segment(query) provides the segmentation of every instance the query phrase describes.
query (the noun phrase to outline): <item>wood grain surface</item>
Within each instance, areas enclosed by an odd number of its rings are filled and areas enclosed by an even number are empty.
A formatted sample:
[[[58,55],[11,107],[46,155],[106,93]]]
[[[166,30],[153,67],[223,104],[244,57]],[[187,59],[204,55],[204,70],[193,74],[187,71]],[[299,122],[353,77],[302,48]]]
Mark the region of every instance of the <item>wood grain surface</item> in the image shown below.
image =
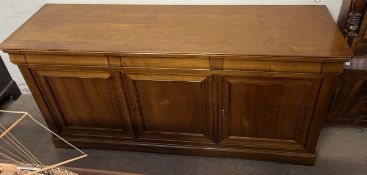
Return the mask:
[[[49,127],[75,145],[81,147],[217,156],[241,157],[310,165],[314,164],[316,155],[315,150],[322,122],[326,115],[331,97],[334,93],[336,78],[343,70],[343,65],[351,56],[351,52],[327,10],[325,6],[189,6],[125,5],[54,5],[45,6],[3,43],[0,47],[10,54],[10,60],[18,65],[30,88]],[[56,147],[64,147],[63,143],[53,137]]]
[[[259,55],[321,57],[348,57],[352,54],[325,6],[169,6],[155,5],[151,6],[143,5],[61,5],[49,4],[41,8],[37,13],[6,40],[0,47],[3,51],[16,53],[37,52],[98,54],[121,55],[131,54],[216,55]]]

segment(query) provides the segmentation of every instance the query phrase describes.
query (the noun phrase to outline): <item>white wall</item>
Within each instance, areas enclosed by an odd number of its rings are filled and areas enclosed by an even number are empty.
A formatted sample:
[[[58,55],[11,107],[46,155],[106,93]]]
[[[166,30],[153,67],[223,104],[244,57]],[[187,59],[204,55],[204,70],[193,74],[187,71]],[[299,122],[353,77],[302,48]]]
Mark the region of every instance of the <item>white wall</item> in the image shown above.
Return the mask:
[[[342,0],[0,0],[0,42],[4,40],[9,35],[19,27],[23,23],[45,3],[79,3],[81,4],[86,3],[93,4],[91,3],[106,4],[164,4],[187,5],[205,5],[203,4],[212,5],[326,5],[334,19],[336,21],[338,17],[342,2]],[[17,83],[23,93],[29,93],[28,87],[26,85],[24,80],[16,66],[9,62],[8,55],[0,51],[0,54],[13,78]]]
[[[45,3],[45,0],[0,0],[0,43],[9,36],[13,32],[33,14]],[[8,55],[0,51],[0,56],[2,57],[4,62],[12,77],[16,82],[23,93],[29,93],[29,90],[20,72],[16,66],[9,61]]]

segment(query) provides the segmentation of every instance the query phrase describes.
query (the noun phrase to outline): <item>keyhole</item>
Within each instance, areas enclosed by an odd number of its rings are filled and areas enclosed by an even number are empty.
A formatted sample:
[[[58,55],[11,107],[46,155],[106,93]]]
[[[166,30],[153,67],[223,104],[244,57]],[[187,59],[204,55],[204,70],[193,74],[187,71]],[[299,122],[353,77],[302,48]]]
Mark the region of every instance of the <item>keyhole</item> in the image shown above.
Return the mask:
[[[223,108],[221,111],[221,116],[224,117],[225,117],[225,112]]]

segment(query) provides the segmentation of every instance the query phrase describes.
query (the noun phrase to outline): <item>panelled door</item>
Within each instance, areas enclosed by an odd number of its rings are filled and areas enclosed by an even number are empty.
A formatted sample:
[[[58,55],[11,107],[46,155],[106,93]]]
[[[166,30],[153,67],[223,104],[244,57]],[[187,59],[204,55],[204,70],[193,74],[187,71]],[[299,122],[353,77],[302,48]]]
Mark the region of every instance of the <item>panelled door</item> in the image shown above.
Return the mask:
[[[136,133],[138,138],[147,139],[178,141],[187,141],[205,143],[212,142],[213,134],[212,90],[212,76],[208,74],[181,74],[177,73],[173,74],[161,74],[153,72],[127,73],[124,74],[124,81],[132,115]]]
[[[271,76],[215,76],[219,91],[219,107],[218,111],[219,125],[219,144],[224,145],[232,145],[263,148],[282,148],[302,151],[306,140],[311,120],[313,115],[315,100],[316,100],[321,80],[319,77],[301,77],[297,76],[291,77],[285,77],[273,75]]]
[[[60,69],[50,67],[46,68],[31,68],[40,89],[43,93],[47,104],[58,128],[60,133],[64,135],[78,135],[96,137],[121,137],[132,136],[133,130],[129,120],[127,109],[123,110],[123,93],[120,88],[121,80],[121,74],[118,72],[112,72],[108,70],[91,70],[78,68],[77,70],[68,70],[64,68]]]

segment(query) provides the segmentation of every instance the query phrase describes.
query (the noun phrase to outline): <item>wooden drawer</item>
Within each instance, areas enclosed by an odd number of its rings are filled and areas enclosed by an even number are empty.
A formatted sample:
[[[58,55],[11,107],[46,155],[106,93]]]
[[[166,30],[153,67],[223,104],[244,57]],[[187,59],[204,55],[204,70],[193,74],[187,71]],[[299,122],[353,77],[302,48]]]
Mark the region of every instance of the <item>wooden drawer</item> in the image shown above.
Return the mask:
[[[209,57],[181,57],[183,58],[177,57],[122,57],[121,59],[121,63],[122,67],[137,67],[158,68],[171,68],[190,69],[209,69]]]
[[[107,67],[108,65],[108,60],[106,56],[102,56],[78,55],[25,55],[25,60],[27,64],[33,64],[54,65],[63,65],[84,66],[103,66]]]

